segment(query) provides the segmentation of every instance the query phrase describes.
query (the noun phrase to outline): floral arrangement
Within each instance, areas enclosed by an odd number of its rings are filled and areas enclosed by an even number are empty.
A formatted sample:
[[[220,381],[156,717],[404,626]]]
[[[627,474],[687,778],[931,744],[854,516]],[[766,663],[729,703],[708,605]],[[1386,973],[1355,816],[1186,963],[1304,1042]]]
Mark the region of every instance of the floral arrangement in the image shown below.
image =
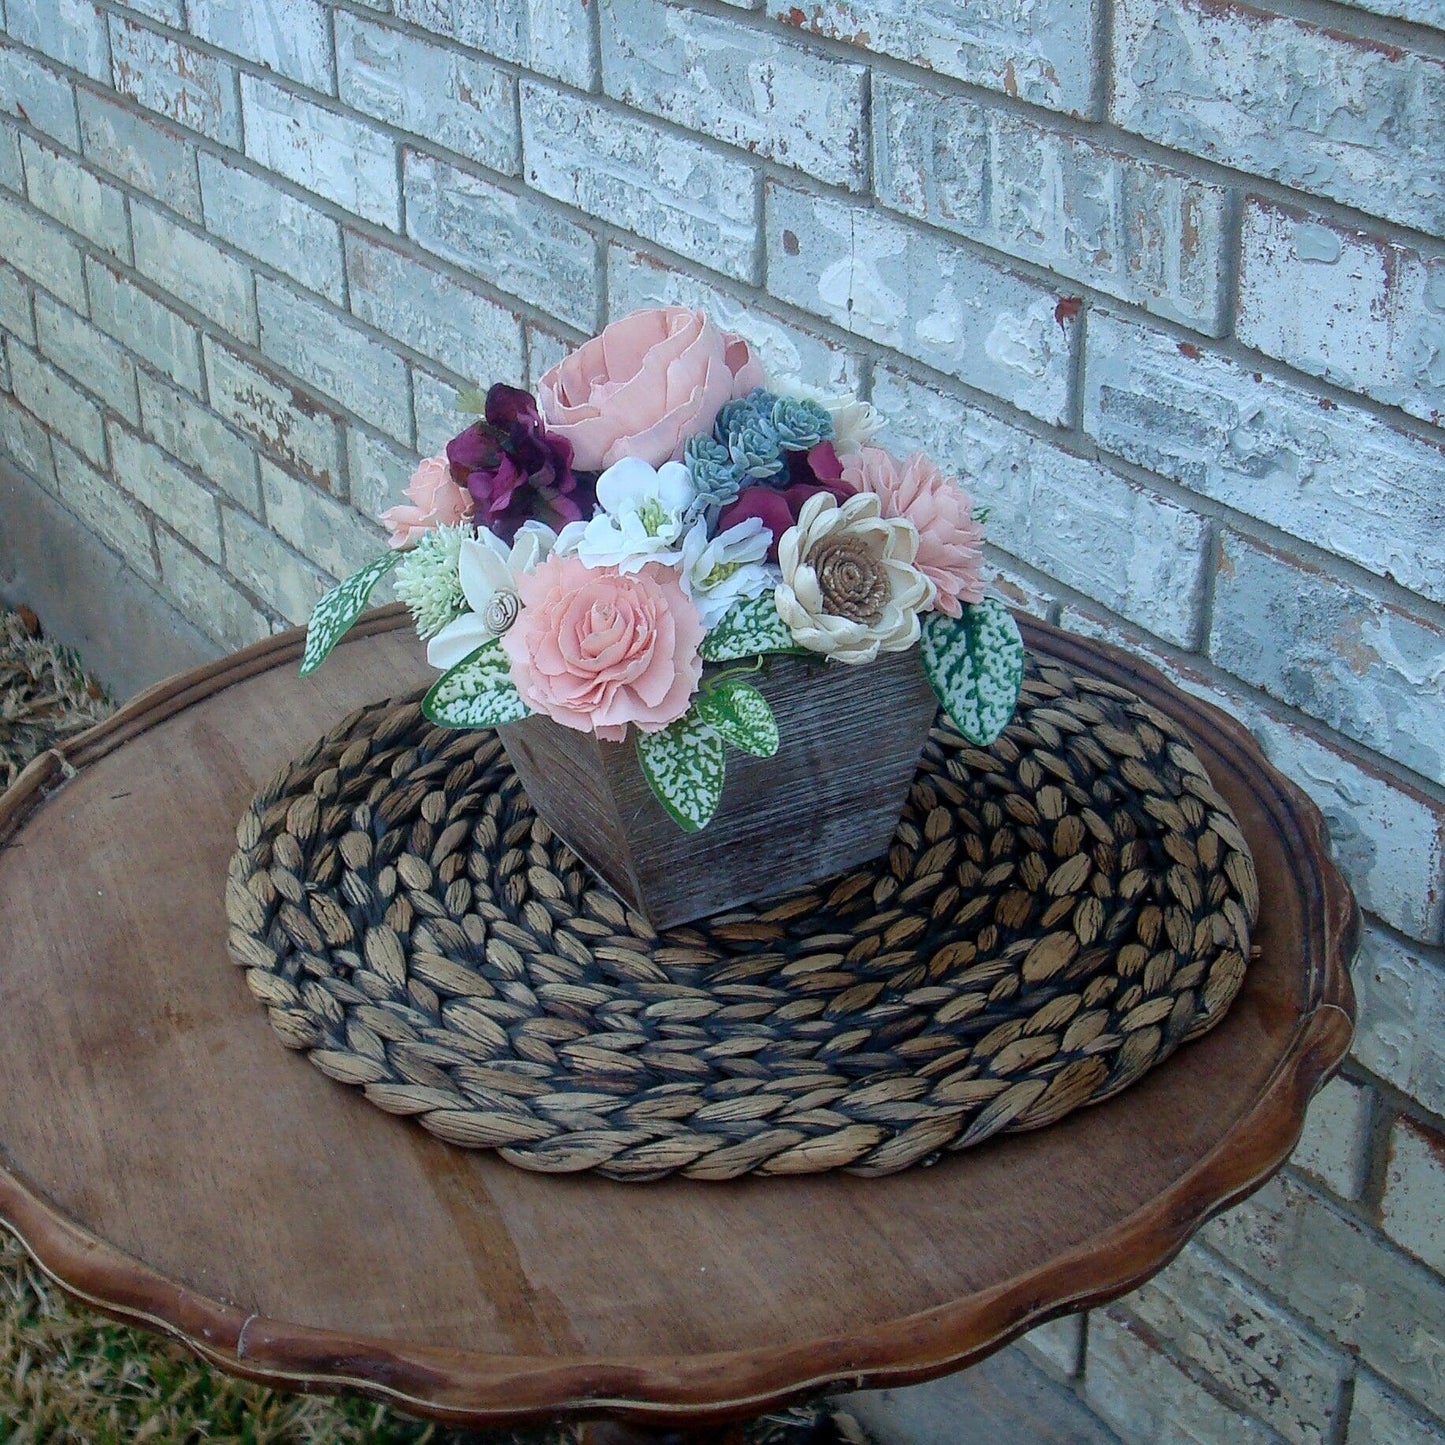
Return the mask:
[[[375,584],[390,570],[440,676],[422,704],[431,721],[455,727],[497,727],[539,712],[561,725],[619,744],[632,732],[641,767],[660,802],[685,830],[704,827],[721,797],[726,744],[769,757],[780,745],[777,723],[762,692],[748,681],[774,653],[806,654],[831,664],[858,665],[919,644],[924,669],[955,726],[977,744],[991,743],[1012,716],[1022,673],[1022,644],[1006,608],[982,592],[982,526],[964,489],[920,452],[901,460],[871,443],[876,417],[868,403],[772,388],[749,342],[716,326],[700,311],[671,307],[638,311],[613,323],[542,376],[535,395],[501,383],[462,400],[477,418],[412,476],[405,503],[383,513],[392,548],[321,598],[312,616],[301,671],[312,672],[362,611]]]

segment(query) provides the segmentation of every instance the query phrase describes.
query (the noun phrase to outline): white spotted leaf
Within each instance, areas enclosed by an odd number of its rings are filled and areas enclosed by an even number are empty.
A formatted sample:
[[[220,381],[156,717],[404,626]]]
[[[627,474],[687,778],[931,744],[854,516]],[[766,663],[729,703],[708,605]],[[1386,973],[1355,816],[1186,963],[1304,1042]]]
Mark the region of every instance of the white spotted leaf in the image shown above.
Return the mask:
[[[725,765],[723,741],[691,708],[687,714],[658,732],[636,732],[636,749],[641,770],[659,803],[685,832],[698,832],[711,820],[722,795]]]
[[[957,620],[937,611],[929,614],[923,621],[920,648],[923,667],[937,697],[959,732],[974,745],[987,746],[999,736],[1014,714],[1023,675],[1024,650],[1019,631],[1006,606],[991,596],[976,604],[965,604]]]
[[[758,596],[735,603],[705,637],[699,652],[705,661],[720,662],[782,652],[800,651],[789,629],[778,613],[773,592],[767,591]]]
[[[402,557],[401,551],[390,551],[353,573],[322,596],[317,603],[309,621],[300,671],[302,677],[315,671],[364,610],[372,592],[381,579]]]
[[[756,756],[766,758],[776,755],[780,740],[778,727],[770,705],[758,689],[737,678],[725,678],[698,695],[694,705],[698,717],[713,729],[726,743]]]
[[[431,687],[423,700],[422,711],[429,720],[441,726],[457,728],[490,728],[523,719],[530,713],[511,677],[509,660],[499,641],[493,638],[442,675]]]

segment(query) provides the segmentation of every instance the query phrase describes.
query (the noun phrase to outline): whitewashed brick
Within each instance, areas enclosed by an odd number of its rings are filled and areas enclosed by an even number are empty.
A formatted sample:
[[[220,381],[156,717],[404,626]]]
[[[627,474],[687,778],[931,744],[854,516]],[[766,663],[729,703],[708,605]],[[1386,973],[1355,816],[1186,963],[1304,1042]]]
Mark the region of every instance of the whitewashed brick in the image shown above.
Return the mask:
[[[884,443],[896,451],[923,449],[962,480],[977,501],[991,508],[987,531],[991,544],[1100,601],[1159,636],[1186,647],[1193,644],[1203,586],[1208,529],[1204,520],[1096,463],[1068,454],[956,397],[949,396],[886,367],[877,368],[872,396],[887,427]]]
[[[351,310],[359,317],[418,352],[467,377],[474,377],[487,386],[498,379],[513,383],[523,375],[524,359],[520,315],[396,248],[347,231],[345,238]]]
[[[1437,424],[1445,419],[1445,247],[1423,251],[1377,234],[1332,224],[1306,211],[1251,200],[1244,211],[1237,333],[1241,341],[1300,369],[1397,406],[1412,415]]]
[[[335,578],[343,578],[386,550],[385,536],[378,523],[363,518],[358,512],[302,479],[298,479],[263,459],[260,467],[267,525],[311,562]]]
[[[220,530],[216,497],[156,447],[114,422],[107,427],[110,442],[114,475],[118,483],[151,513],[211,558],[220,556]]]
[[[1445,954],[1394,938],[1367,919],[1360,952],[1352,969],[1359,1009],[1353,1052],[1359,1062],[1437,1115],[1445,1118]]]
[[[463,430],[470,419],[459,412],[457,405],[461,390],[454,382],[437,376],[418,366],[412,366],[412,381],[417,454],[422,457],[433,456],[442,451],[446,443]]]
[[[1121,1307],[1151,1330],[1182,1360],[1233,1396],[1250,1415],[1264,1422],[1292,1445],[1323,1445],[1334,1438],[1341,1384],[1348,1370],[1344,1356],[1312,1335],[1215,1258],[1196,1246],[1187,1246],[1177,1259],[1145,1286],[1121,1301]]]
[[[775,19],[1053,109],[1081,115],[1093,113],[1093,70],[1097,33],[1093,8],[1086,0],[1041,0],[1024,11],[1009,0],[977,0],[963,7],[954,0],[821,0],[804,8],[786,0],[767,0],[767,13]]]
[[[247,154],[251,159],[361,217],[394,230],[400,229],[400,200],[395,144],[385,132],[362,120],[334,111],[290,92],[263,78],[242,75],[242,97]]]
[[[29,344],[34,344],[36,340],[30,290],[21,276],[0,260],[0,330],[10,334]]]
[[[30,125],[72,149],[78,149],[80,144],[74,91],[71,82],[57,71],[34,56],[22,51],[0,35],[0,113],[23,119]]]
[[[50,433],[10,395],[0,393],[0,446],[20,469],[40,484],[53,491],[57,483]]]
[[[479,57],[430,43],[390,27],[344,12],[337,12],[337,59],[340,96],[350,106],[511,176],[520,170],[520,135],[516,110],[516,81],[504,69]]]
[[[397,18],[410,20],[431,31],[587,91],[596,87],[597,62],[589,13],[590,0],[493,0],[483,5],[470,0],[394,0]]]
[[[200,182],[206,228],[212,233],[288,275],[307,288],[340,305],[344,299],[344,268],[340,226],[332,218],[271,182],[207,153],[199,157]]]
[[[188,390],[199,395],[201,387],[201,368],[198,330],[115,269],[88,257],[86,263],[92,318],[98,326]]]
[[[402,500],[402,494],[418,464],[418,457],[387,441],[353,426],[348,428],[347,439],[349,498],[353,507],[365,517],[375,519],[379,513]],[[453,431],[462,430],[459,423]]]
[[[114,15],[110,17],[111,50],[115,89],[182,126],[232,147],[240,145],[240,114],[234,69],[211,55],[188,46],[132,20]]]
[[[644,307],[681,305],[704,310],[721,328],[744,335],[754,347],[772,381],[797,383],[833,395],[856,395],[860,388],[860,360],[856,351],[799,326],[758,305],[752,297],[743,298],[640,251],[615,243],[608,247],[608,295],[613,318]]]
[[[1082,1371],[1084,1342],[1084,1317],[1080,1315],[1068,1315],[1036,1327],[1023,1336],[1020,1342],[1026,1351],[1048,1371],[1058,1377],[1071,1380]]]
[[[82,91],[77,96],[83,150],[88,162],[137,188],[193,221],[202,219],[195,149],[182,133],[161,122],[137,115],[108,96]]]
[[[18,133],[6,127],[0,126],[0,186],[18,196],[25,192],[25,181],[21,150],[21,138]]]
[[[1322,406],[1318,395],[1152,329],[1097,311],[1091,313],[1086,340],[1083,426],[1104,449],[1364,567],[1436,601],[1445,601],[1445,447],[1402,434],[1362,411],[1342,406]]]
[[[554,206],[540,203],[527,192],[515,192],[439,159],[407,149],[403,158],[407,232],[423,247],[494,286],[585,331],[594,332],[600,323],[598,242],[593,234]]]
[[[156,539],[160,560],[162,585],[186,617],[203,632],[230,650],[245,646],[268,635],[271,629],[267,619],[243,592],[224,576],[220,570],[163,529],[157,528]]]
[[[956,377],[1054,424],[1066,421],[1078,306],[1060,306],[1060,295],[930,231],[830,197],[812,196],[772,182],[767,187],[768,290],[775,296]]]
[[[65,377],[30,350],[10,339],[6,347],[11,379],[11,388],[16,400],[49,429],[68,441],[96,466],[104,466],[106,457],[104,426],[101,410]]]
[[[132,202],[131,213],[136,269],[172,296],[207,317],[233,336],[255,343],[257,332],[251,272],[244,264],[194,232],[170,220],[165,214],[140,202]]]
[[[1112,118],[1120,125],[1157,142],[1436,234],[1445,229],[1445,60],[1304,22],[1265,14],[1236,0],[1119,0],[1115,11]]]
[[[1056,589],[1049,586],[1048,580],[1020,569],[1013,559],[1006,559],[992,546],[985,548],[982,573],[985,588],[998,594],[1014,613],[1049,620],[1057,602]]]
[[[259,508],[259,490],[254,446],[230,429],[218,416],[157,377],[143,371],[138,375],[143,432],[171,455],[192,468],[235,501],[254,513]]]
[[[140,419],[135,364],[120,345],[70,309],[42,295],[36,300],[35,317],[40,351],[46,358],[134,425]]]
[[[1372,1112],[1372,1090],[1337,1076],[1323,1087],[1310,1104],[1302,1134],[1291,1160],[1294,1167],[1312,1175],[1340,1197],[1352,1200],[1360,1199],[1365,1177]]]
[[[769,31],[732,19],[678,8],[661,0],[599,0],[605,92],[635,108],[802,171],[821,181],[861,191],[866,183],[866,137],[863,127],[866,67],[830,57]]]
[[[534,322],[528,322],[523,326],[527,353],[527,385],[534,390],[541,377],[554,366],[560,363],[572,350],[576,349],[578,342],[553,329],[542,326]]]
[[[320,92],[335,93],[331,77],[331,45],[326,6],[319,0],[246,0],[242,5],[230,0],[189,0],[190,31],[197,37]]]
[[[1241,1414],[1234,1404],[1202,1387],[1163,1350],[1161,1341],[1149,1329],[1116,1308],[1091,1313],[1083,1390],[1087,1403],[1118,1433],[1125,1445],[1216,1445],[1227,1440],[1232,1445],[1271,1445],[1276,1438],[1263,1425]]]
[[[0,195],[0,256],[13,267],[76,309],[84,310],[86,305],[82,261],[78,249],[62,229],[9,196]]]
[[[912,81],[880,74],[872,81],[875,191],[886,205],[1214,335],[1222,333],[1229,195],[1227,189],[964,97],[943,94]]]
[[[1208,644],[1209,656],[1229,671],[1331,727],[1438,783],[1445,778],[1445,627],[1370,597],[1318,568],[1227,531],[1222,534]]]
[[[330,578],[291,550],[271,531],[243,513],[225,507],[222,511],[227,570],[253,593],[294,626],[307,622],[316,602],[333,584]]]
[[[524,81],[521,94],[525,176],[531,187],[603,219],[625,218],[633,233],[743,281],[754,279],[756,268],[756,212],[759,177],[749,162],[724,156],[651,123],[576,96]]]
[[[1445,1135],[1415,1120],[1398,1118],[1389,1134],[1384,1185],[1381,1201],[1381,1224],[1385,1233],[1399,1245],[1440,1274],[1445,1274],[1445,1235],[1440,1227],[1445,1217]]]
[[[1340,0],[1346,6],[1381,16],[1395,17],[1432,26],[1445,31],[1445,7],[1440,0]]]
[[[16,40],[102,83],[110,83],[111,75],[105,15],[99,6],[88,0],[7,0],[5,14],[7,31]]]
[[[1368,1372],[1362,1370],[1356,1379],[1345,1445],[1422,1445],[1445,1438],[1445,1421],[1438,1417],[1431,1419],[1412,1405],[1394,1394]]]
[[[185,0],[119,0],[126,8],[154,20],[180,28],[185,27]]]
[[[1267,1288],[1329,1340],[1360,1355],[1372,1369],[1438,1414],[1445,1403],[1445,1284],[1354,1217],[1341,1212],[1320,1195],[1288,1175],[1279,1176],[1246,1201],[1205,1226],[1200,1237]]]
[[[27,136],[20,138],[25,168],[26,192],[32,204],[125,262],[132,258],[125,196],[121,191],[96,177],[71,157]]]
[[[54,444],[56,466],[54,475],[58,499],[78,515],[90,531],[121,556],[127,566],[149,579],[155,579],[158,575],[154,559],[151,522],[111,478],[93,469],[75,452],[58,440]]]
[[[410,441],[410,409],[405,362],[393,351],[326,307],[265,278],[257,278],[257,296],[262,352],[308,385],[404,442]]]
[[[342,472],[340,420],[288,380],[253,365],[207,337],[204,344],[208,392],[212,406],[223,418],[252,437],[288,467],[330,490],[339,489]]]

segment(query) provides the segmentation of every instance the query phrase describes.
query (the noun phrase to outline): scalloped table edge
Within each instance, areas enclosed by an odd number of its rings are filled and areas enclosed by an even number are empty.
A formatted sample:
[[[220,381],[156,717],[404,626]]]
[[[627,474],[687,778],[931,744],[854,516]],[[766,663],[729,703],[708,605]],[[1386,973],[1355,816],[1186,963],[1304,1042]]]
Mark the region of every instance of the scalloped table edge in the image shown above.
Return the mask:
[[[1170,1261],[1204,1222],[1257,1189],[1284,1164],[1299,1137],[1307,1104],[1345,1057],[1353,1030],[1354,1002],[1348,967],[1360,937],[1359,911],[1346,882],[1330,860],[1324,820],[1305,794],[1271,767],[1248,730],[1213,705],[1177,690],[1171,717],[1218,752],[1261,763],[1271,791],[1259,800],[1283,827],[1291,870],[1308,888],[1308,924],[1320,964],[1310,982],[1316,1005],[1299,1019],[1292,1042],[1253,1109],[1218,1146],[1174,1186],[1103,1236],[993,1290],[850,1336],[827,1337],[788,1347],[676,1358],[586,1359],[563,1363],[545,1357],[495,1356],[330,1332],[245,1312],[177,1283],[84,1230],[0,1166],[0,1216],[52,1282],[104,1314],[162,1332],[229,1373],[283,1389],[359,1393],[447,1423],[480,1426],[602,1415],[647,1425],[697,1425],[750,1416],[829,1388],[884,1388],[934,1378],[973,1363],[1046,1320],[1109,1301],[1139,1285]],[[0,846],[75,773],[198,700],[301,655],[305,632],[298,627],[148,688],[104,722],[36,757],[0,799]],[[1144,664],[1119,648],[1048,629],[1050,654],[1094,671],[1103,660],[1123,687]],[[410,621],[403,606],[394,605],[368,613],[351,635],[391,632]],[[1026,643],[1045,630],[1020,617]]]

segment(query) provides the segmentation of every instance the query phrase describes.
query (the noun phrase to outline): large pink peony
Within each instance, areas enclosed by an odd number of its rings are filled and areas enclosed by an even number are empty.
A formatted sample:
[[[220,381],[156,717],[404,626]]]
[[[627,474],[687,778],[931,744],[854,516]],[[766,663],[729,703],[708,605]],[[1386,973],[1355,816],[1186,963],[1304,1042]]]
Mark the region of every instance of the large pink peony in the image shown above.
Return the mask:
[[[912,522],[920,537],[915,566],[937,586],[936,608],[952,617],[961,616],[962,604],[982,601],[981,548],[984,534],[982,526],[972,519],[972,500],[956,479],[945,476],[935,463],[920,451],[901,462],[881,448],[866,447],[842,458],[842,476],[859,490],[879,495],[883,517],[902,517]]]
[[[564,726],[620,743],[630,722],[649,733],[659,730],[685,713],[701,676],[699,649],[705,631],[694,603],[683,593],[675,573],[654,563],[624,577],[611,568],[590,569],[578,557],[553,555],[516,581],[523,610],[500,641],[511,662],[511,675],[525,703]]]
[[[455,525],[471,515],[473,508],[472,497],[454,482],[447,456],[443,454],[422,461],[414,473],[405,492],[413,505],[396,505],[383,512],[379,519],[390,531],[390,545],[394,550],[408,547],[426,533],[442,525]]]
[[[682,458],[686,438],[709,430],[721,405],[765,383],[764,372],[745,339],[719,329],[701,313],[680,306],[641,310],[617,320],[545,373],[537,384],[538,397],[548,430],[569,440],[574,448],[573,467],[583,471],[603,470],[624,457],[638,457],[655,467]]]

